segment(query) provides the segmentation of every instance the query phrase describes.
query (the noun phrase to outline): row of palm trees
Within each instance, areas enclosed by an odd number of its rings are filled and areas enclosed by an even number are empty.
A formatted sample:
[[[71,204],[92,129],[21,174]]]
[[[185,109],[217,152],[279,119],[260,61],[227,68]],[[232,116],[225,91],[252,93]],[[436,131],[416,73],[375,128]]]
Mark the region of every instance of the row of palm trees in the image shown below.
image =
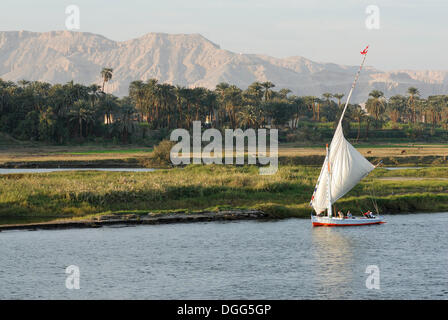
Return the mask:
[[[374,90],[369,94],[369,98],[366,103],[367,112],[371,114],[379,125],[380,120],[389,120],[395,124],[399,122],[414,124],[430,123],[433,127],[440,125],[446,128],[448,124],[448,95],[438,95],[430,96],[425,99],[420,97],[420,93],[418,89],[414,87],[410,87],[407,91],[407,96],[395,95],[386,100],[383,92],[378,90]]]
[[[87,86],[71,82],[53,85],[37,81],[31,82],[23,80],[16,83],[0,80],[0,130],[22,138],[63,142],[74,138],[81,139],[94,136],[101,136],[107,138],[117,137],[126,142],[137,127],[156,129],[190,128],[193,120],[198,120],[212,127],[219,128],[258,128],[268,126],[298,128],[303,120],[315,123],[331,122],[335,124],[341,113],[344,93],[324,93],[321,97],[313,96],[296,96],[288,89],[275,90],[275,84],[269,81],[252,83],[244,90],[228,83],[219,83],[213,90],[201,87],[192,88],[160,82],[156,79],[133,81],[129,87],[129,96],[121,98],[105,93],[106,85],[113,77],[113,68],[101,69],[102,85],[95,84]],[[376,128],[380,128],[389,121],[394,125],[401,123],[417,124],[430,123],[433,128],[440,126],[448,130],[448,96],[443,95],[421,98],[417,88],[410,87],[405,95],[396,95],[386,99],[380,90],[372,90],[364,108],[356,104],[350,106],[346,115],[345,125],[356,122],[358,127],[358,139],[363,125],[367,133],[371,124]]]
[[[254,82],[245,91],[236,86],[225,83],[219,83],[214,90],[201,87],[189,88],[182,86],[175,86],[165,83],[160,83],[154,78],[147,81],[133,81],[129,88],[129,96],[133,101],[139,115],[139,120],[148,122],[154,129],[179,127],[190,128],[192,121],[199,120],[207,123],[215,127],[223,127],[252,126],[259,127],[268,123],[279,125],[284,124],[284,115],[293,116],[297,114],[303,106],[303,101],[297,96],[288,96],[291,90],[283,89],[277,92],[272,89],[276,86],[270,82]],[[281,110],[272,110],[275,106],[282,107]]]
[[[0,80],[0,130],[21,139],[32,140],[40,140],[61,143],[74,139],[82,139],[95,136],[116,137],[126,141],[130,133],[135,126],[134,116],[136,111],[131,100],[126,97],[120,99],[104,92],[104,86],[112,77],[112,69],[107,69],[101,74],[105,76],[103,86],[95,84],[88,86],[75,83],[71,81],[65,84],[52,85],[48,83],[36,81],[31,82],[23,80],[16,82]]]
[[[174,86],[165,83],[159,84],[157,79],[151,79],[146,82],[140,81],[135,81],[130,84],[129,94],[140,114],[140,120],[145,120],[157,127],[189,127],[192,120],[204,120],[216,126],[221,126],[228,122],[232,126],[259,127],[276,120],[278,125],[282,123],[267,114],[268,102],[274,100],[286,102],[287,111],[282,115],[290,115],[290,126],[296,127],[300,118],[309,116],[310,120],[319,122],[332,120],[335,111],[339,116],[342,105],[343,93],[323,93],[321,98],[314,96],[288,96],[292,91],[284,88],[277,92],[272,89],[276,86],[271,82],[254,82],[244,91],[234,85],[223,83],[218,84],[214,90],[199,87],[193,89],[180,86]],[[421,123],[431,123],[433,127],[437,125],[448,126],[448,96],[444,95],[430,96],[426,99],[421,98],[419,90],[414,87],[409,87],[405,95],[395,95],[387,100],[381,90],[371,90],[364,109],[357,105],[351,105],[348,114],[348,119],[357,122],[360,128],[362,122],[366,122],[368,126],[373,119],[376,129],[381,125],[381,121],[390,120],[394,125],[399,122],[416,124]],[[103,79],[103,93],[105,83],[112,78],[113,69],[105,68],[100,72]],[[280,103],[277,107],[281,108],[286,106]],[[334,103],[333,98],[337,103],[337,111]],[[322,113],[326,116],[321,119]]]

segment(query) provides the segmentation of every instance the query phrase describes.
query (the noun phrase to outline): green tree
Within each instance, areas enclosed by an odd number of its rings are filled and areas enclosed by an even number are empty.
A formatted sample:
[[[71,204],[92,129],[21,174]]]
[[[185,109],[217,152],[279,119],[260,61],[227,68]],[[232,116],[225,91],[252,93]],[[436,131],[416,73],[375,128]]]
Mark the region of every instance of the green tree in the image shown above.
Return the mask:
[[[90,107],[89,103],[85,100],[77,100],[74,104],[70,112],[69,117],[71,122],[77,123],[79,131],[79,138],[84,138],[83,131],[83,125],[85,124],[86,137],[88,134],[88,126],[94,122],[93,110],[88,107]]]
[[[102,92],[105,92],[105,83],[111,80],[113,75],[113,69],[111,68],[103,68],[101,72],[101,76],[103,80],[102,88]]]
[[[261,85],[264,89],[264,101],[269,101],[267,100],[271,99],[273,93],[274,92],[270,89],[276,86],[272,83],[273,82],[267,81],[262,83],[261,84]]]
[[[400,95],[393,95],[389,100],[386,107],[386,111],[387,111],[390,118],[393,123],[396,124],[405,112],[406,110],[406,99],[404,96]]]
[[[134,118],[136,111],[131,99],[128,96],[118,101],[118,107],[116,111],[116,120],[114,124],[118,130],[120,136],[123,143],[127,144],[129,141],[129,136],[135,131],[136,127],[136,122]]]
[[[356,142],[359,140],[361,131],[361,124],[362,122],[365,118],[366,114],[364,110],[358,105],[355,105],[351,112],[351,114],[354,120],[356,120],[358,124],[358,129],[357,133]]]
[[[332,95],[334,96],[333,97],[337,99],[338,101],[338,107],[341,108],[341,102],[342,98],[346,95],[339,93],[339,94],[337,93]]]
[[[409,107],[411,108],[412,112],[412,116],[411,120],[414,124],[415,123],[417,119],[416,108],[416,98],[417,100],[420,94],[418,89],[414,87],[409,87],[407,91],[408,95],[409,95],[408,100]]]
[[[369,93],[370,98],[367,100],[366,105],[367,111],[374,117],[376,126],[378,127],[381,116],[384,113],[385,109],[385,102],[384,93],[378,90],[374,90]]]

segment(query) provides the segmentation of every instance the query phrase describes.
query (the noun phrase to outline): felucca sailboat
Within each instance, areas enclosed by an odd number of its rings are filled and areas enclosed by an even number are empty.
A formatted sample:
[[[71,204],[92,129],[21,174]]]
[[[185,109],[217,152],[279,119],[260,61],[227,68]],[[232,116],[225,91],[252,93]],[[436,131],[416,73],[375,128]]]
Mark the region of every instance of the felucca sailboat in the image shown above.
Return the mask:
[[[375,216],[369,212],[362,217],[358,218],[350,216],[335,216],[332,209],[333,204],[347,193],[353,188],[376,167],[372,164],[364,157],[345,139],[342,127],[342,123],[350,98],[355,87],[366,58],[368,46],[360,53],[364,56],[359,69],[356,75],[346,102],[336,130],[330,145],[326,147],[326,157],[321,170],[310,204],[313,207],[316,214],[311,216],[313,226],[355,226],[377,224],[384,223],[384,219],[379,216]]]

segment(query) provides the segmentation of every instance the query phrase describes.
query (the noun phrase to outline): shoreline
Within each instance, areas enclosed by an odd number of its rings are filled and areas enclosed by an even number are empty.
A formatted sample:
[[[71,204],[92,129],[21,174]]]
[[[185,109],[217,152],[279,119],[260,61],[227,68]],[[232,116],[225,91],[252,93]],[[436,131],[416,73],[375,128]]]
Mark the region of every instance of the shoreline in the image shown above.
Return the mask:
[[[146,215],[139,215],[133,214],[121,216],[111,215],[100,216],[95,219],[90,219],[75,221],[71,220],[67,221],[53,221],[33,223],[0,225],[0,232],[12,230],[24,230],[28,231],[43,230],[81,229],[82,228],[100,228],[105,226],[122,225],[130,226],[131,225],[152,225],[178,223],[207,222],[218,221],[253,220],[264,220],[275,219],[262,211],[256,210],[230,210],[228,211],[193,213],[189,214],[183,213],[155,214],[149,213]]]
[[[302,216],[274,216],[259,210],[229,210],[227,211],[186,213],[173,213],[157,214],[149,213],[145,215],[129,214],[121,216],[117,215],[107,215],[99,216],[93,219],[77,220],[54,220],[45,222],[41,222],[17,224],[8,224],[0,225],[0,232],[5,231],[19,231],[58,230],[94,228],[99,228],[111,226],[120,226],[155,225],[181,223],[210,222],[239,221],[247,221],[251,220],[266,221],[281,220],[294,218],[297,219],[306,219],[310,217]],[[418,212],[394,213],[391,215],[410,214],[422,214],[441,213],[438,211],[420,211]]]

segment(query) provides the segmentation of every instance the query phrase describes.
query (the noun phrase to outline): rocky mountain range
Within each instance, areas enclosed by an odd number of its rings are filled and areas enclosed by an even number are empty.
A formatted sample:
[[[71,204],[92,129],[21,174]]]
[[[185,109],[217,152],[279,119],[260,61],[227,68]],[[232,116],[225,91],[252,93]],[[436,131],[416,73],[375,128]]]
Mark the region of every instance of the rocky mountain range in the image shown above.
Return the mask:
[[[358,67],[316,62],[297,56],[286,58],[277,58],[265,55],[236,53],[224,49],[198,34],[179,34],[149,33],[141,37],[126,41],[114,41],[97,34],[65,31],[55,31],[42,33],[25,31],[2,31],[0,35],[0,79],[16,81],[21,80],[38,80],[53,83],[64,83],[72,80],[84,84],[101,83],[100,72],[103,67],[114,68],[113,79],[107,84],[106,91],[121,96],[127,95],[130,82],[134,80],[147,80],[155,77],[161,82],[192,87],[199,86],[213,88],[220,82],[226,82],[245,88],[254,81],[271,81],[279,88],[290,88],[294,94],[320,96],[323,92],[338,93],[347,93]],[[373,67],[367,66],[361,76],[353,98],[354,102],[364,102],[373,88],[383,91],[387,97],[396,94],[405,94],[408,87],[413,86],[418,88],[423,96],[448,93],[448,71],[421,71],[401,70],[384,72]]]

